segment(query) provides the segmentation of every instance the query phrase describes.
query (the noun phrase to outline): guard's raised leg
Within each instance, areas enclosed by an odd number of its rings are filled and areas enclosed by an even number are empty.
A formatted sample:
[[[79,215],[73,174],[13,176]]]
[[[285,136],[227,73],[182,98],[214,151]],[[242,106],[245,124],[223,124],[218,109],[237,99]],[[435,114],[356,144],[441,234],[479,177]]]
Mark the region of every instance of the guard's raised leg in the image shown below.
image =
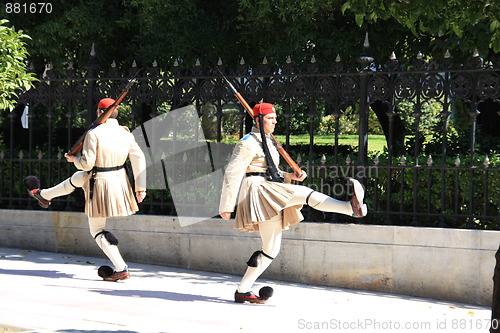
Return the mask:
[[[35,176],[31,175],[25,178],[25,183],[26,187],[30,196],[36,199],[42,208],[47,208],[51,203],[51,199],[58,197],[68,195],[75,191],[75,188],[82,187],[87,178],[87,172],[83,171],[77,171],[70,177],[66,179],[60,183],[50,188],[46,189],[41,189],[40,180]]]

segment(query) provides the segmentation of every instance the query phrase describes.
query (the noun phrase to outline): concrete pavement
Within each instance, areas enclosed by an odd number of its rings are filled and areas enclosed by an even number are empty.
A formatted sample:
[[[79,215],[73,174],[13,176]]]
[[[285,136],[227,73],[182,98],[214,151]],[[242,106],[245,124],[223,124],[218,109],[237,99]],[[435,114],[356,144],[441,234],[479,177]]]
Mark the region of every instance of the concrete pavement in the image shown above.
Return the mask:
[[[305,285],[266,280],[259,280],[255,287],[255,292],[265,284],[274,287],[275,295],[264,305],[234,303],[232,297],[240,277],[231,275],[188,270],[128,262],[133,278],[119,282],[104,282],[97,275],[97,268],[110,262],[100,258],[8,248],[0,248],[0,332],[182,332],[413,332],[489,332],[491,308],[485,307],[399,295]]]

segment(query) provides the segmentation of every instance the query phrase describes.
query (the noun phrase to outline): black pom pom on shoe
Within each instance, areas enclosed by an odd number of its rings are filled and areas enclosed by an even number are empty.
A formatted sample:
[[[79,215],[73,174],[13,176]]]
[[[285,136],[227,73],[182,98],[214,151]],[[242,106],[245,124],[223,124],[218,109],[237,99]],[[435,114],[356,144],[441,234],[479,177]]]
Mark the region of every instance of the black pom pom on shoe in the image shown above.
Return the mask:
[[[103,279],[108,277],[112,275],[114,272],[113,268],[109,267],[111,266],[102,265],[104,266],[100,266],[98,270],[98,275]]]
[[[272,287],[266,286],[264,287],[262,287],[259,291],[259,296],[262,298],[267,299],[273,296],[274,291]]]
[[[30,191],[34,189],[39,189],[40,187],[40,181],[38,177],[30,175],[25,178],[25,184],[26,188]]]

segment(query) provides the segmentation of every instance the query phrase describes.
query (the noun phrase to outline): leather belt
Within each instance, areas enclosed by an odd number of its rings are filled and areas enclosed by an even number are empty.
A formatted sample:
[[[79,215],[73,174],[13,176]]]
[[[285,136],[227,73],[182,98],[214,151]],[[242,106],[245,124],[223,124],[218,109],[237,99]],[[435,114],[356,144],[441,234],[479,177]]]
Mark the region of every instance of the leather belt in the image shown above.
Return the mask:
[[[125,165],[120,165],[122,166],[108,167],[95,167],[90,171],[91,175],[91,177],[89,181],[89,198],[91,199],[93,198],[94,186],[96,174],[98,172],[103,172],[116,171],[121,169],[125,167]]]
[[[246,172],[246,177],[255,176],[259,176],[267,178],[269,178],[269,175],[267,173],[257,172],[248,172],[247,174]]]
[[[121,169],[124,168],[125,165],[120,165],[122,166],[108,167],[95,167],[94,166],[93,171],[100,172],[116,171]]]
[[[274,181],[271,176],[267,173],[257,172],[248,172],[247,174],[246,172],[246,177],[254,176],[258,176],[263,177],[268,181]],[[279,178],[277,182],[283,183],[284,181],[282,174],[279,174],[278,177]]]

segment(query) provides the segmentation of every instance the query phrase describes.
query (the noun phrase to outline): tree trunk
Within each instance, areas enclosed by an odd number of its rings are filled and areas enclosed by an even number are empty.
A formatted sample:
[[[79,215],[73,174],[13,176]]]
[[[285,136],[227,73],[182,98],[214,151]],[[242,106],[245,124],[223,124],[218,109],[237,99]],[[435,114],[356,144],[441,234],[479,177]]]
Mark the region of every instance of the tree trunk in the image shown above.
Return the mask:
[[[393,118],[393,126],[392,130],[393,140],[393,155],[397,156],[404,154],[404,142],[406,131],[405,126],[397,112],[397,109]],[[370,104],[372,109],[375,113],[380,123],[384,133],[386,140],[388,147],[389,145],[390,136],[389,119],[387,113],[389,110],[389,105],[380,101],[376,101]]]

